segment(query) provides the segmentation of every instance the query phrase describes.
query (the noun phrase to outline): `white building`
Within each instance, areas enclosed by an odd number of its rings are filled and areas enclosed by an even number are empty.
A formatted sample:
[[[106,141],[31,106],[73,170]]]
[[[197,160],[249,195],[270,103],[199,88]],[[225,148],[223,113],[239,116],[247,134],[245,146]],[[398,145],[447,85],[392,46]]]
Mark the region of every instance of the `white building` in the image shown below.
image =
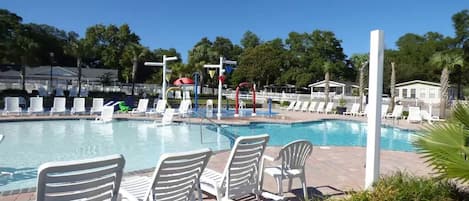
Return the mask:
[[[411,81],[396,84],[396,95],[399,100],[408,99],[416,99],[421,100],[428,103],[439,103],[440,99],[440,87],[441,87],[440,83],[418,80]],[[456,96],[457,93],[452,86],[448,90],[449,100]]]
[[[338,95],[345,96],[351,96],[353,93],[353,89],[357,89],[358,91],[358,86],[352,83],[342,83],[334,81],[329,81],[330,95],[334,96]],[[324,96],[324,91],[326,83],[325,80],[323,80],[318,82],[307,85],[309,86],[311,90],[311,98],[316,97],[320,97]]]

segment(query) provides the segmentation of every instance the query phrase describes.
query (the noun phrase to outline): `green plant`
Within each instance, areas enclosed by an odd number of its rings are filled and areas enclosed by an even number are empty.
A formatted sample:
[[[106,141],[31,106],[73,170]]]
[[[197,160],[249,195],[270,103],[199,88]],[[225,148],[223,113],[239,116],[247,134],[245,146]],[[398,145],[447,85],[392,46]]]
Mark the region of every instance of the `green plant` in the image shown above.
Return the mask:
[[[409,113],[408,111],[403,111],[402,114],[403,117],[408,117]]]
[[[340,98],[342,99],[339,99],[338,104],[340,107],[345,107],[346,103],[347,103],[345,99],[344,98]]]
[[[452,119],[448,123],[436,124],[427,128],[424,132],[419,135],[413,143],[417,149],[418,152],[432,165],[435,172],[442,178],[450,178],[458,180],[462,182],[469,182],[469,159],[468,161],[469,151],[468,143],[469,137],[469,105],[464,105],[459,103],[454,107]]]
[[[398,172],[389,176],[383,177],[373,185],[373,190],[368,190],[352,193],[348,196],[338,200],[347,201],[383,201],[406,200],[427,200],[431,201],[460,200],[468,200],[468,194],[461,189],[455,184],[446,180],[440,180],[436,178],[421,177],[413,176],[403,172]]]

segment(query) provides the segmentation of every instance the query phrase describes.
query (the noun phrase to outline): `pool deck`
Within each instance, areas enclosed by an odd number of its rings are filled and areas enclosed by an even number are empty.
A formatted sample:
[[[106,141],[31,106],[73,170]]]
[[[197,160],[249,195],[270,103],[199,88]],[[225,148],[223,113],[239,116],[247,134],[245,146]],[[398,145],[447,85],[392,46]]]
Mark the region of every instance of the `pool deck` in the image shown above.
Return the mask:
[[[365,148],[361,147],[314,147],[313,152],[306,165],[306,172],[309,195],[320,199],[330,197],[342,196],[351,191],[363,189],[365,174]],[[380,171],[381,175],[386,175],[398,171],[405,171],[415,175],[424,176],[431,175],[431,170],[423,161],[418,154],[410,152],[386,151],[382,150]],[[355,117],[331,114],[327,115],[314,113],[300,112],[289,112],[277,110],[281,113],[274,117],[250,117],[230,118],[219,120],[214,120],[214,122],[225,124],[247,124],[253,122],[288,123],[314,121],[324,119],[340,119],[361,121],[366,123],[366,118],[362,117]],[[38,116],[32,117],[31,116],[4,116],[0,117],[0,121],[43,119],[72,119],[83,118],[94,119],[94,116]],[[35,200],[34,192],[18,193],[20,192],[5,192],[0,197],[0,201],[26,201]],[[211,159],[208,166],[215,170],[222,171],[225,166],[229,151],[223,151],[215,154]],[[424,127],[427,124],[411,124],[404,120],[394,122],[390,120],[383,120],[383,124],[396,126],[400,128],[418,130]],[[293,190],[289,193],[285,193],[289,200],[303,200],[295,197],[303,194],[299,183],[296,179],[293,184]],[[265,175],[263,189],[272,193],[276,191],[276,185],[274,179]],[[125,118],[153,120],[157,117],[131,116],[127,114],[117,114],[115,118]],[[265,155],[276,156],[281,147],[268,147]],[[179,119],[175,121],[189,121],[195,123],[201,122],[200,119],[189,118]],[[215,200],[213,196],[204,195],[204,200]],[[240,200],[255,200],[255,197],[247,197]],[[266,166],[274,165],[266,162]],[[285,181],[284,188],[286,190],[287,185]]]

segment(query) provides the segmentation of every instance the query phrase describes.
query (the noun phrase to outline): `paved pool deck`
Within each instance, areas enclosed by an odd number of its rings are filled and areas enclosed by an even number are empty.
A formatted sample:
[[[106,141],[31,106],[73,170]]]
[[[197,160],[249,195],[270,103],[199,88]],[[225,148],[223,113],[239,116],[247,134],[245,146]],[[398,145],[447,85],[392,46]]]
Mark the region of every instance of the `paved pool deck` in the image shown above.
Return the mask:
[[[306,165],[306,171],[308,190],[310,196],[321,199],[322,198],[343,196],[349,192],[360,190],[364,188],[365,168],[365,153],[366,151],[364,147],[321,147],[315,146],[313,152]],[[424,162],[417,153],[409,152],[387,151],[382,150],[380,155],[381,159],[380,171],[381,175],[387,175],[397,171],[405,171],[415,175],[424,176],[431,176],[431,170]],[[288,123],[314,121],[325,119],[340,119],[361,121],[366,122],[366,117],[356,117],[331,114],[316,114],[318,113],[282,111],[278,110],[279,114],[273,117],[261,117],[263,116],[250,117],[230,118],[219,120],[212,120],[217,123],[228,124],[247,124],[251,122],[265,122]],[[0,121],[44,119],[74,119],[81,118],[94,119],[94,116],[38,116],[32,117],[31,116],[4,116],[0,117]],[[0,201],[26,201],[35,200],[35,196],[34,192],[19,192],[6,192],[0,195]],[[210,160],[208,167],[221,172],[225,166],[228,156],[229,150],[216,153]],[[413,124],[403,120],[396,121],[388,120],[383,120],[383,124],[396,126],[400,128],[418,130],[426,126],[428,124]],[[289,200],[302,200],[302,191],[301,186],[296,179],[293,184],[293,190],[289,193],[285,193]],[[276,192],[276,185],[274,179],[266,175],[264,181],[263,189],[270,192]],[[117,114],[116,118],[151,120],[161,118],[159,117],[131,116],[127,114]],[[266,151],[266,155],[275,156],[281,147],[268,147]],[[201,119],[190,118],[184,118],[180,119],[176,118],[176,121],[189,121],[195,123],[201,122]],[[215,200],[214,197],[204,194],[204,200]],[[249,196],[240,200],[255,200],[254,196]],[[140,174],[149,174],[153,170],[148,170]],[[287,182],[284,182],[284,190],[287,186]],[[266,163],[266,166],[275,165]]]

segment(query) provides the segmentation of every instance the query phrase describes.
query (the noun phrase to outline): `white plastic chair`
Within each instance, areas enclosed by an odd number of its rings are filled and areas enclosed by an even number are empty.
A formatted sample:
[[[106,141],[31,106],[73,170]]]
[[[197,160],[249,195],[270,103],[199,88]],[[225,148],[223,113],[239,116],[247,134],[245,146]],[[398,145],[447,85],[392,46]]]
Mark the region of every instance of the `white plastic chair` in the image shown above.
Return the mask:
[[[407,121],[411,123],[419,123],[423,120],[422,119],[420,111],[420,108],[418,107],[408,107],[409,111],[408,118],[407,116]]]
[[[301,109],[301,111],[306,112],[308,110],[309,102],[307,101],[305,101],[302,106]]]
[[[20,106],[19,105],[19,97],[5,97],[4,100],[5,105],[3,113],[5,115],[7,115],[11,113],[15,113],[19,115],[21,114],[22,110]]]
[[[114,201],[118,200],[119,190],[125,162],[123,155],[111,155],[103,157],[73,161],[63,162],[51,162],[41,165],[38,170],[37,191],[37,201],[74,200],[109,200]]]
[[[384,118],[386,116],[388,108],[389,108],[389,105],[383,104],[381,107],[381,118]]]
[[[90,110],[90,114],[93,114],[99,112],[100,114],[103,110],[104,103],[104,99],[102,98],[93,98],[92,103],[92,108]]]
[[[131,115],[134,114],[145,114],[147,111],[149,99],[140,99],[138,105],[138,107],[133,109],[130,113]]]
[[[148,115],[157,114],[163,114],[165,112],[166,106],[167,101],[161,99],[157,101],[157,104],[155,108],[150,109],[150,111],[146,112],[144,113]]]
[[[72,115],[78,113],[84,113],[86,112],[85,105],[85,98],[74,98],[73,102],[73,106],[70,111],[70,112]]]
[[[401,105],[395,105],[392,113],[386,114],[385,118],[390,118],[397,119],[402,118],[403,108],[403,106]],[[382,111],[385,112],[387,111]]]
[[[323,113],[324,111],[325,102],[319,102],[316,112],[319,113]]]
[[[165,126],[173,124],[173,118],[175,114],[174,109],[170,108],[166,109],[161,120],[162,121],[155,120],[153,123],[152,127],[156,127]]]
[[[332,102],[328,102],[328,104],[327,104],[324,112],[325,114],[332,113],[333,113],[333,109],[334,103]]]
[[[299,111],[301,109],[302,101],[297,101],[294,108],[293,107],[293,111]]]
[[[105,123],[106,122],[112,121],[114,112],[114,105],[110,105],[112,106],[103,106],[102,112],[101,112],[100,116],[96,117],[95,121],[101,122]],[[118,101],[117,104],[119,103]]]
[[[288,191],[290,191],[292,186],[292,180],[295,178],[299,178],[302,184],[304,195],[304,197],[307,201],[308,197],[307,188],[305,174],[305,164],[308,158],[311,154],[313,149],[313,145],[309,141],[303,140],[297,140],[286,145],[281,149],[278,156],[274,158],[267,156],[263,158],[268,160],[273,161],[281,160],[281,165],[274,167],[267,167],[264,171],[265,173],[274,177],[277,183],[277,188],[279,195],[283,195],[282,184],[283,179],[289,179]]]
[[[121,195],[130,201],[165,200],[170,201],[175,200],[182,201],[195,200],[195,196],[194,192],[197,191],[199,200],[202,200],[202,194],[200,190],[200,185],[199,180],[202,173],[205,168],[212,153],[210,149],[204,149],[200,150],[182,153],[168,154],[162,154],[151,179],[147,177],[138,176],[127,179],[124,180],[122,184]]]
[[[190,107],[191,109],[192,104],[191,100],[182,100],[177,111],[177,113],[173,113],[176,115],[183,116],[189,113]]]
[[[30,107],[28,108],[28,112],[29,114],[36,113],[42,113],[44,112],[43,103],[43,97],[31,97],[30,100]]]
[[[360,116],[366,116],[367,115],[369,106],[367,105],[366,105],[363,111],[364,112],[358,112],[357,115]]]
[[[355,102],[352,106],[351,110],[349,111],[344,112],[343,115],[356,115],[360,112],[359,111],[360,104],[356,103]]]
[[[262,158],[269,136],[266,134],[263,135],[238,137],[236,140],[223,173],[220,173],[207,168],[203,173],[200,181],[202,190],[217,197],[217,200],[229,200],[250,194],[255,194],[258,201],[261,194],[261,185],[263,161]]]
[[[64,97],[54,97],[53,107],[52,107],[50,111],[50,115],[53,115],[55,113],[65,113],[66,111],[66,106],[65,108],[66,100]]]
[[[312,101],[309,106],[308,111],[310,112],[314,112],[317,110],[315,110],[317,103],[318,102]]]
[[[288,107],[282,109],[286,109],[288,111],[293,110],[295,106],[296,102],[297,101],[291,101]]]

